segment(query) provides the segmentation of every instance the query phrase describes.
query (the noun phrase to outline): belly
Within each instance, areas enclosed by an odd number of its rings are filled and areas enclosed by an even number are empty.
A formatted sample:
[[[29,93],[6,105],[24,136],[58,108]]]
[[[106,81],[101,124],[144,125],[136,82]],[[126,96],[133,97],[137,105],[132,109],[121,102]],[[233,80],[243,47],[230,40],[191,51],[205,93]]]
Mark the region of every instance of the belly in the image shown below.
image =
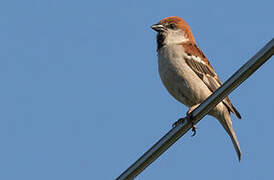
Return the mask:
[[[184,59],[184,54],[172,54],[168,52],[168,49],[158,53],[165,53],[163,54],[159,54],[158,59],[158,68],[161,80],[168,91],[174,98],[189,107],[200,103],[208,97],[211,93],[211,92],[199,77],[195,73],[191,68],[189,68]],[[171,52],[176,52],[175,50]],[[179,52],[181,51],[176,51]]]

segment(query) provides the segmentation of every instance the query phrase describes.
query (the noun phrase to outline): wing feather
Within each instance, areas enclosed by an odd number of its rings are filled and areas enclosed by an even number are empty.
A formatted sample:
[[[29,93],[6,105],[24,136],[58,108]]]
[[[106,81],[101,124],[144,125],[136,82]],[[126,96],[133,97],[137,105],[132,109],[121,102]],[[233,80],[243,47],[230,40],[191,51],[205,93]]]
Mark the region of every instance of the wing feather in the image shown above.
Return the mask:
[[[213,68],[206,57],[196,44],[189,42],[190,43],[186,43],[182,44],[187,55],[186,59],[185,57],[186,62],[190,68],[194,71],[212,92],[216,91],[222,84],[221,80],[219,78],[215,72]],[[233,112],[239,119],[241,119],[241,115],[239,113],[233,105],[228,97],[226,97],[222,102],[225,104],[229,111]]]

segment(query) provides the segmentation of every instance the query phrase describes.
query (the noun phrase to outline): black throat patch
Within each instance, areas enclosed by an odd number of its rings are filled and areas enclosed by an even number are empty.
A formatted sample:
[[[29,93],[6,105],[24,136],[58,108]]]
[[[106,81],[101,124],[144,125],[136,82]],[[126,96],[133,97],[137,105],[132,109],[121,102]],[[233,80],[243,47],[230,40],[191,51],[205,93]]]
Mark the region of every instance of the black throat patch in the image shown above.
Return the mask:
[[[162,46],[163,48],[164,44],[165,37],[164,33],[158,33],[157,36],[157,52]]]

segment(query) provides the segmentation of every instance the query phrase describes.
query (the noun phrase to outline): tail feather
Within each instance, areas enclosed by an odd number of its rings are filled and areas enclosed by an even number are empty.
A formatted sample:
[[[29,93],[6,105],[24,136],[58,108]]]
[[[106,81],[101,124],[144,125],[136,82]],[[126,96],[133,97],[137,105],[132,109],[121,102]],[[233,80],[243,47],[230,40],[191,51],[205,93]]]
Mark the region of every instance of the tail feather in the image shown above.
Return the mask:
[[[234,114],[235,114],[238,119],[241,119],[242,118],[239,112],[238,111],[233,105],[228,97],[226,97],[223,101],[224,104],[228,109],[230,111]]]
[[[226,131],[230,137],[233,144],[236,152],[238,156],[239,162],[241,159],[241,151],[239,143],[237,139],[237,137],[234,130],[232,126],[232,123],[230,115],[228,111],[224,113],[226,114],[224,115],[222,120],[219,120],[223,127]]]
[[[239,120],[240,119],[242,118],[240,114],[236,108],[232,105],[233,111],[233,112]]]

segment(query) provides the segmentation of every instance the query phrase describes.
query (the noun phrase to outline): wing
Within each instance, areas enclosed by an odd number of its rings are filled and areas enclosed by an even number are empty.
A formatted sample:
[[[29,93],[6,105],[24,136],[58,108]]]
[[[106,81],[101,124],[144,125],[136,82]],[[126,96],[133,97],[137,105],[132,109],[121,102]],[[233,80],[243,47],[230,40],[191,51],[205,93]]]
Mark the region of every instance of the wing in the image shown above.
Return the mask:
[[[222,84],[222,83],[218,76],[215,72],[213,68],[206,57],[196,44],[192,43],[193,42],[189,42],[187,43],[183,43],[182,45],[187,55],[186,59],[185,57],[186,62],[190,68],[194,71],[212,92],[216,91]],[[229,111],[233,112],[239,119],[241,119],[241,115],[239,113],[233,105],[228,97],[226,97],[223,101],[224,105],[225,104]]]

